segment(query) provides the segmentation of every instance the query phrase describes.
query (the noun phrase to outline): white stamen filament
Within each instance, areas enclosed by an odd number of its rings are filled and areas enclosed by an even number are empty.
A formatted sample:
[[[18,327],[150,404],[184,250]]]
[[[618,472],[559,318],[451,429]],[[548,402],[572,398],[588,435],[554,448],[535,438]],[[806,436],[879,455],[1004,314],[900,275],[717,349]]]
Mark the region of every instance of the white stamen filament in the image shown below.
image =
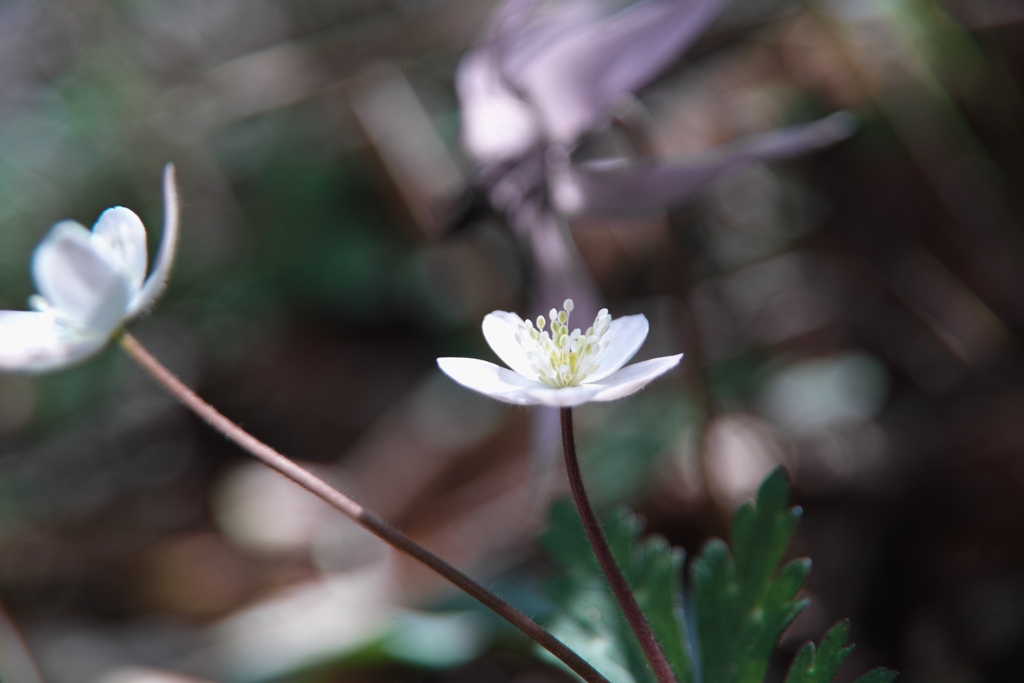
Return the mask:
[[[538,316],[535,328],[531,321],[525,321],[519,328],[515,340],[526,353],[533,370],[542,382],[556,388],[577,386],[599,368],[596,358],[607,345],[603,340],[612,320],[606,308],[599,311],[592,327],[583,332],[578,328],[569,332],[569,317],[574,307],[572,299],[566,299],[560,312],[553,309],[549,312],[550,332],[545,330],[547,322],[543,316]]]

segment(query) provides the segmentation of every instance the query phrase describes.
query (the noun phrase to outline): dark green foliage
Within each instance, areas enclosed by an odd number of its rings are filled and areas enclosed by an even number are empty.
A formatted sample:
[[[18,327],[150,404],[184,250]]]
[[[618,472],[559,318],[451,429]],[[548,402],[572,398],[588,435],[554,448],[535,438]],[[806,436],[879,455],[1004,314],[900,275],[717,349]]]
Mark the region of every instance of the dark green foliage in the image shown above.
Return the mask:
[[[608,586],[590,547],[578,516],[569,501],[561,501],[552,506],[550,527],[540,540],[562,568],[562,573],[548,584],[549,592],[562,610],[549,626],[550,630],[614,682],[653,682],[654,678],[639,646]],[[692,683],[694,679],[692,660],[683,626],[680,581],[683,559],[682,550],[670,549],[663,539],[656,537],[640,540],[642,525],[636,517],[621,509],[606,521],[605,532],[611,549],[674,670],[678,683]]]
[[[706,680],[721,683],[757,683],[763,680],[772,653],[781,633],[803,608],[807,602],[795,599],[810,570],[810,560],[798,559],[787,563],[781,570],[777,569],[800,514],[799,509],[787,507],[788,485],[782,470],[775,470],[760,487],[755,505],[745,504],[735,514],[733,525],[734,558],[723,541],[715,540],[708,543],[691,568],[701,659]]]
[[[818,648],[810,641],[802,647],[794,659],[784,683],[831,683],[836,677],[841,666],[855,646],[848,644],[849,623],[846,619],[834,625],[826,634]],[[860,677],[855,683],[890,683],[899,675],[895,671],[879,668],[871,671]]]
[[[802,557],[779,567],[801,511],[788,505],[789,485],[780,468],[763,482],[755,502],[743,505],[735,515],[732,528],[733,548],[718,539],[708,542],[690,568],[692,599],[697,633],[690,639],[686,633],[680,580],[683,557],[680,549],[672,549],[658,536],[641,540],[642,527],[636,516],[620,510],[605,521],[604,529],[610,546],[666,654],[679,683],[761,683],[780,635],[807,603],[796,596],[809,574],[810,561]],[[541,540],[562,571],[548,583],[549,592],[560,608],[548,628],[615,683],[647,683],[654,680],[637,642],[612,595],[573,508],[565,501],[553,505],[549,528]],[[797,653],[785,683],[832,683],[853,646],[847,644],[849,626],[845,620],[832,627],[817,648],[810,642]],[[891,683],[896,673],[879,668],[861,677],[857,683]]]
[[[818,649],[811,641],[804,645],[796,655],[786,678],[786,683],[831,683],[845,659],[854,648],[847,644],[849,629],[848,620],[843,620],[832,627],[826,634]]]
[[[883,668],[877,668],[868,672],[856,680],[855,683],[892,683],[899,675],[897,671]]]

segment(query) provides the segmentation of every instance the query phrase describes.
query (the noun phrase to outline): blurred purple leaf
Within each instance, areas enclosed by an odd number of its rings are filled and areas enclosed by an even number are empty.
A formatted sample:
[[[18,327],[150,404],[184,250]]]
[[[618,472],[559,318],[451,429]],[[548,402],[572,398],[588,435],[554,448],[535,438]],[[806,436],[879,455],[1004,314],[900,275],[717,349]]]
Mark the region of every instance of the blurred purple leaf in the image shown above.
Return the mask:
[[[670,64],[718,16],[726,0],[662,0],[635,4],[610,16],[567,26],[539,46],[535,37],[525,36],[503,61],[502,73],[534,106],[549,140],[561,144],[573,144],[582,134],[600,125],[618,99],[645,86]]]
[[[508,159],[546,141],[572,146],[585,132],[600,126],[615,101],[644,87],[672,62],[719,14],[726,0],[662,0],[637,3],[607,17],[600,12],[600,4],[591,0],[573,0],[540,9],[534,0],[514,0],[501,5],[483,43],[464,57],[455,81],[462,105],[463,141],[470,154],[483,164]]]
[[[722,174],[752,163],[783,159],[827,146],[850,135],[855,127],[855,118],[847,112],[839,112],[817,121],[749,136],[720,149],[706,156],[676,161],[619,159],[572,163],[567,153],[549,153],[549,179],[552,202],[557,210],[570,214],[589,212],[627,213],[649,211],[685,201]]]
[[[534,269],[531,279],[534,284],[533,295],[534,303],[541,310],[547,310],[568,298],[572,298],[580,318],[593,318],[601,307],[597,287],[590,276],[563,220],[550,210],[531,202],[510,215],[510,220],[528,249]]]

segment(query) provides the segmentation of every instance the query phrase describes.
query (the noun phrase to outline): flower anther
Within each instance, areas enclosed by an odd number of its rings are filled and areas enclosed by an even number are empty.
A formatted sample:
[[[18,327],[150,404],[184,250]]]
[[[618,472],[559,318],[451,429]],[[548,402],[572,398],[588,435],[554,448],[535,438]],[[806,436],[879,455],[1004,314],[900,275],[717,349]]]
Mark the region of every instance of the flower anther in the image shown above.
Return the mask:
[[[596,359],[602,347],[603,339],[611,324],[611,317],[606,309],[602,309],[596,317],[593,325],[584,333],[578,328],[569,332],[569,320],[573,307],[573,299],[566,299],[561,312],[551,308],[549,315],[551,322],[550,331],[545,330],[546,321],[543,315],[537,317],[536,326],[528,319],[517,330],[516,342],[523,348],[531,362],[531,368],[542,382],[556,388],[578,386],[591,374],[600,369]]]

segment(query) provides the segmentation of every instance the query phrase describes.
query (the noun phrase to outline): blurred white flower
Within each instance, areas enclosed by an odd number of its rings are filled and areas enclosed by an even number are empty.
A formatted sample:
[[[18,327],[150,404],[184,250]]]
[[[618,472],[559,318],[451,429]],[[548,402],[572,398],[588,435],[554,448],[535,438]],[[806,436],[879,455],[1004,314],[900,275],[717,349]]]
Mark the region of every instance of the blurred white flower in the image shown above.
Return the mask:
[[[550,332],[544,316],[539,316],[535,325],[510,312],[496,311],[483,318],[483,333],[489,345],[510,370],[482,360],[465,358],[439,358],[438,365],[449,377],[466,387],[503,402],[521,405],[543,405],[557,407],[571,407],[591,401],[608,401],[624,397],[634,393],[678,364],[683,354],[658,358],[623,367],[636,353],[647,337],[650,324],[642,314],[613,319],[604,308],[599,312],[592,327],[583,332],[578,329],[569,331],[569,316],[573,309],[573,300],[567,299],[562,311],[550,310]]]
[[[56,369],[78,362],[99,351],[125,323],[146,310],[164,289],[171,269],[178,232],[178,207],[173,165],[168,164],[164,171],[163,188],[165,211],[165,225],[154,267],[147,280],[147,240],[145,227],[137,215],[128,209],[116,206],[103,212],[91,231],[74,221],[64,221],[55,225],[33,253],[32,274],[39,294],[30,297],[29,304],[33,311],[0,311],[0,371],[38,372]]]

